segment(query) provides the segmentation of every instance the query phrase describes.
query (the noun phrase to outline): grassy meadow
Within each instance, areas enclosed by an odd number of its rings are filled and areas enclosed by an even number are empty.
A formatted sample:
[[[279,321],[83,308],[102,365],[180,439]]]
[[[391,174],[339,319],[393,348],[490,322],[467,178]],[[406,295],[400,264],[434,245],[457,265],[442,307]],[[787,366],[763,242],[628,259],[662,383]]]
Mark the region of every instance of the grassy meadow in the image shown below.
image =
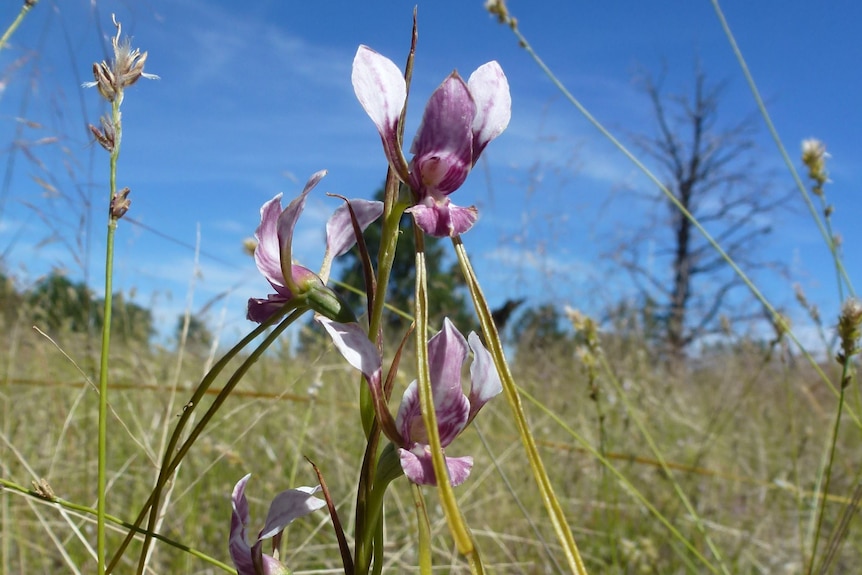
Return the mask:
[[[858,302],[845,304],[836,342],[813,358],[801,349],[784,318],[762,298],[756,313],[775,324],[775,338],[758,329],[697,340],[685,353],[669,354],[642,320],[651,310],[622,305],[599,325],[559,304],[536,330],[511,327],[528,316],[523,308],[499,339],[461,240],[455,224],[435,237],[452,238],[463,282],[436,285],[437,294],[459,290],[473,302],[492,364],[503,383],[475,421],[464,415],[464,434],[445,448],[447,457],[474,456],[470,478],[454,488],[455,508],[473,535],[466,552],[443,487],[420,486],[400,477],[384,487],[383,528],[363,506],[378,493],[376,481],[389,476],[375,464],[389,437],[362,428],[381,419],[372,376],[363,379],[327,337],[280,339],[255,360],[248,344],[218,372],[199,401],[189,400],[233,342],[219,333],[211,346],[179,336],[177,345],[155,344],[149,311],[129,303],[125,323],[102,321],[111,314],[113,233],[130,204],[116,181],[124,90],[143,77],[147,56],[123,41],[115,20],[114,61],[95,64],[89,95],[110,110],[90,129],[100,160],[111,169],[105,296],[98,301],[85,285],[59,282],[38,301],[16,291],[4,268],[0,338],[0,575],[102,572],[129,532],[147,527],[137,516],[152,494],[174,429],[188,418],[181,440],[204,421],[201,433],[163,486],[147,552],[140,532],[113,568],[112,573],[211,575],[236,572],[229,551],[233,486],[249,472],[250,535],[263,525],[272,496],[286,488],[320,483],[310,462],[319,469],[356,562],[356,573],[608,574],[612,575],[858,573],[862,560],[858,507],[862,494],[862,393],[853,368],[862,317]],[[434,391],[433,356],[425,334],[442,329],[434,314],[434,273],[425,277],[427,217],[437,226],[442,193],[417,175],[420,162],[390,159],[383,222],[375,239],[383,254],[398,242],[400,216],[414,207],[416,257],[408,253],[418,286],[407,282],[417,326],[405,340],[398,373],[385,380],[403,334],[386,331],[380,389],[391,390],[391,414],[414,377],[420,381],[417,405],[443,412]],[[360,321],[346,320],[328,284],[328,263],[317,273],[294,264],[290,243],[298,214],[292,202],[267,222],[280,287],[257,261],[282,306],[258,322],[272,333],[309,310],[343,326],[361,326],[364,344],[390,314],[378,298]],[[469,167],[509,122],[509,86],[496,61],[480,66],[479,90],[452,74],[448,88],[471,106],[466,131]],[[330,515],[324,509],[292,523],[281,536],[279,559],[295,574],[347,573]],[[839,284],[853,294],[822,188],[828,180],[823,143],[808,140],[810,182],[799,191],[810,202],[808,186],[824,203],[811,211],[834,258]],[[375,93],[388,66],[386,58],[364,46],[359,48],[353,68],[356,96],[375,124],[395,107]],[[580,558],[574,561],[529,454],[508,382],[516,382],[523,411]],[[408,422],[414,441],[400,428],[402,455],[430,447],[444,432],[425,423],[425,409]],[[486,4],[543,68],[501,1]],[[505,120],[496,132],[480,122],[482,88],[498,97],[486,107]],[[647,174],[686,218],[691,235],[706,231],[655,176]],[[77,329],[56,314],[89,297]],[[428,178],[449,176],[440,154],[431,156]],[[822,333],[834,334],[838,309],[820,324]],[[496,350],[506,349],[513,378],[508,380]],[[267,248],[263,209],[256,254]],[[462,225],[473,209],[450,206]],[[387,149],[403,156],[393,127]],[[712,241],[725,269],[736,264]],[[247,367],[230,394],[221,392]],[[113,326],[110,354],[101,349]],[[361,226],[354,212],[349,237]],[[378,281],[387,279],[374,255]],[[361,467],[369,443],[372,464]],[[463,365],[462,382],[475,376]],[[558,84],[576,108],[581,105]],[[443,478],[445,462],[433,471]]]
[[[531,424],[588,568],[594,573],[674,573],[707,572],[694,553],[710,554],[697,522],[702,523],[732,573],[800,573],[804,568],[806,545],[810,540],[818,474],[837,402],[810,367],[779,344],[772,349],[742,341],[733,348],[668,372],[634,338],[607,344],[593,383],[597,392],[592,400],[589,374],[569,341],[532,349],[512,366],[523,390],[539,403],[526,402]],[[225,561],[230,490],[236,480],[251,469],[252,520],[262,521],[269,495],[295,476],[297,485],[315,481],[304,455],[320,466],[348,527],[364,440],[357,431],[358,377],[325,349],[298,357],[285,350],[268,355],[255,365],[184,460],[170,488],[158,533]],[[25,315],[4,330],[2,406],[3,476],[23,482],[43,477],[58,498],[92,506],[96,467],[93,446],[97,425],[95,388],[84,377],[87,361],[97,361],[79,335],[49,334],[78,367],[44,336],[32,331]],[[456,493],[491,573],[556,573],[554,535],[549,531],[505,403],[499,400],[450,451],[475,454],[476,464],[469,482]],[[113,353],[108,507],[124,520],[148,496],[163,443],[208,358],[170,352],[118,346]],[[7,491],[2,494],[2,565],[7,573],[92,572],[93,517]],[[290,526],[287,537],[288,561],[295,573],[339,573],[337,543],[323,514]],[[415,572],[415,521],[406,484],[395,482],[386,509],[387,572]],[[832,494],[852,494],[855,469],[862,464],[855,426],[847,425],[838,443]],[[151,573],[217,573],[222,571],[181,550],[159,542],[150,561]],[[432,491],[428,491],[436,563],[452,574],[470,572],[455,550]],[[852,527],[834,562],[832,573],[852,573],[858,560],[862,539]],[[846,497],[835,495],[826,504],[825,530],[831,532],[849,508]],[[118,572],[132,572],[137,555],[133,549]],[[687,495],[696,514],[684,509],[675,486]],[[118,543],[122,535],[111,526],[108,547]]]

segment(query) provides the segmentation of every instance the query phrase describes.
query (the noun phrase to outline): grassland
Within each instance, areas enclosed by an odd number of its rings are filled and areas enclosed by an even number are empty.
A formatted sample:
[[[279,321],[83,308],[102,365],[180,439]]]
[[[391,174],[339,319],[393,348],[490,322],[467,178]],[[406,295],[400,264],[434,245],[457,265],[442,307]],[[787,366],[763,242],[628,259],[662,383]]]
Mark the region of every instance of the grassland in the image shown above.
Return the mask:
[[[514,366],[520,386],[539,403],[527,403],[531,422],[586,563],[591,573],[702,573],[721,564],[705,542],[708,535],[730,573],[798,573],[804,571],[816,515],[818,478],[834,417],[836,399],[809,365],[780,346],[771,348],[743,342],[669,371],[635,340],[608,337],[592,397],[587,373],[569,341],[532,347]],[[159,533],[226,562],[231,487],[243,474],[254,473],[249,489],[253,521],[262,522],[271,494],[290,485],[316,482],[304,455],[321,467],[349,534],[363,443],[357,414],[358,378],[336,356],[323,349],[299,357],[282,348],[257,363],[182,464],[171,487]],[[22,486],[44,478],[57,497],[81,504],[94,504],[97,393],[84,376],[96,360],[79,335],[53,334],[58,347],[20,321],[4,330],[0,473]],[[496,400],[471,429],[447,450],[452,455],[472,454],[477,459],[471,478],[456,493],[491,573],[556,573],[556,546],[523,459],[523,452],[504,401]],[[208,359],[187,353],[177,373],[177,354],[163,350],[117,347],[112,355],[111,434],[109,446],[109,513],[131,521],[150,491],[166,433],[175,423]],[[93,572],[93,518],[7,489],[0,496],[3,530],[0,566],[9,573]],[[290,527],[285,548],[287,562],[296,573],[337,573],[341,562],[327,516],[321,512]],[[848,510],[861,462],[857,426],[848,412],[838,445],[824,524],[824,542]],[[415,572],[415,523],[409,491],[403,479],[395,483],[386,504],[387,573]],[[150,565],[152,573],[219,573],[220,569],[167,544],[157,543]],[[433,490],[427,491],[434,532],[435,564],[452,573],[470,572],[454,549]],[[831,572],[852,573],[858,563],[862,538],[852,524]],[[136,555],[133,548],[118,572],[133,572]],[[110,530],[109,549],[120,543],[124,530]],[[396,398],[407,382],[407,369],[396,384]],[[685,508],[677,488],[690,500],[693,513]],[[58,346],[75,359],[81,371],[59,352]]]

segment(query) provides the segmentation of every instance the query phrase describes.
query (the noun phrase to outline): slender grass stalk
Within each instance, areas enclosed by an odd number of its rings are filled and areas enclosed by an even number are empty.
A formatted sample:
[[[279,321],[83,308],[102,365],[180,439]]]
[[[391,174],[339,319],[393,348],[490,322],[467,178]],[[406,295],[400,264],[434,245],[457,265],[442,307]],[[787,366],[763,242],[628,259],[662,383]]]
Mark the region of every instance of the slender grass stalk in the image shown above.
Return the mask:
[[[649,511],[662,525],[668,529],[675,539],[688,549],[710,572],[718,575],[719,571],[705,558],[698,548],[685,537],[631,482],[624,474],[620,471],[588,441],[567,424],[562,418],[523,388],[517,387],[519,394],[543,412],[576,441],[591,455],[597,459],[601,464],[613,474],[629,494]],[[684,554],[679,553],[681,560],[688,561]],[[630,456],[622,459],[631,460]],[[692,567],[691,572],[698,571]]]
[[[430,526],[430,521],[427,514],[427,510],[421,488],[418,484],[411,484],[411,492],[413,496],[414,506],[416,511],[418,532],[417,534],[418,560],[420,575],[432,575],[431,531]]]
[[[841,384],[840,394],[834,423],[831,436],[828,459],[822,473],[825,477],[822,489],[822,494],[828,494],[830,488],[832,473],[841,421],[841,417],[844,410],[844,403],[846,386]],[[817,509],[817,521],[813,541],[811,545],[811,555],[806,574],[811,575],[814,571],[819,541],[821,535],[826,507],[826,497],[818,498]],[[844,363],[842,374],[842,382],[849,376],[849,360]]]
[[[235,371],[186,439],[175,453],[172,447],[177,444],[182,430],[179,422],[171,438],[168,448],[165,452],[166,463],[160,471],[159,478],[148,503],[150,507],[147,531],[141,551],[138,568],[139,575],[143,575],[147,553],[151,538],[148,534],[154,531],[153,527],[157,521],[161,492],[166,484],[169,476],[173,473],[224,402],[251,367],[270,346],[274,343],[287,327],[308,310],[304,306],[293,309],[295,302],[289,301],[280,312],[276,314],[261,326],[269,325],[289,310],[293,310],[249,355]],[[190,402],[184,411],[189,412],[195,407],[196,403]],[[200,388],[205,386],[203,381],[194,395],[203,394]],[[206,384],[207,388],[212,381],[211,377]],[[256,333],[260,327],[252,332]]]
[[[97,516],[97,509],[62,499],[55,496],[48,498],[46,494],[33,489],[29,489],[10,481],[0,478],[0,486],[10,493],[24,496],[53,507],[67,509],[80,514],[85,517]],[[202,560],[217,568],[229,573],[236,573],[235,568],[220,561],[195,548],[158,533],[151,533],[153,538]],[[110,514],[105,514],[106,522],[130,530],[138,534],[145,534],[146,530]]]
[[[106,542],[105,523],[106,519],[107,453],[108,391],[110,338],[111,334],[112,301],[113,289],[112,285],[114,248],[114,241],[118,220],[113,210],[109,210],[109,219],[107,227],[103,322],[101,340],[99,381],[98,436],[97,520],[97,555],[98,573],[104,573],[106,562]],[[110,155],[109,198],[109,207],[117,191],[116,176],[121,143],[122,129],[120,107],[122,98],[115,98],[111,103],[111,120],[114,133],[114,145]]]
[[[18,15],[9,26],[0,39],[0,51],[4,48],[9,39],[19,26],[31,9],[37,4],[38,0],[24,0],[24,1]]]
[[[786,150],[768,112],[751,73],[720,6],[718,0],[710,0],[725,34],[744,75],[754,98],[759,111],[779,151],[817,226],[833,257],[834,263],[839,274],[846,284],[852,296],[856,295],[851,281],[838,254],[834,238],[820,217],[807,189],[796,169],[794,164]]]
[[[454,237],[452,241],[484,335],[502,383],[505,395],[509,404],[537,486],[558,540],[562,548],[570,570],[579,575],[586,575],[587,572],[567,520],[558,500],[527,421],[514,379],[509,368],[498,332],[486,300],[460,237]],[[417,322],[417,332],[424,331],[424,326],[420,327]],[[419,262],[417,256],[417,276]]]
[[[278,321],[288,311],[286,307],[282,312],[274,315],[247,335],[224,355],[209,371],[195,390],[182,413],[166,448],[160,475],[169,476],[177,466],[173,464],[173,456],[181,437],[182,431],[190,419],[194,411],[217,377],[237,354]],[[158,497],[156,491],[161,489],[157,478],[157,483],[132,525],[139,526],[142,522]],[[107,573],[111,572],[116,566],[134,536],[131,530],[115,552],[107,568]],[[298,315],[294,309],[294,314],[285,319],[283,323],[295,321]],[[223,387],[218,397],[229,394],[232,389],[226,391]],[[279,333],[288,326],[276,328]],[[189,446],[188,441],[183,446],[187,452]],[[178,458],[181,453],[177,452]]]
[[[773,317],[780,317],[776,309],[729,255],[724,250],[704,227],[680,202],[656,176],[625,146],[578,101],[533,49],[517,26],[517,21],[506,13],[505,17],[501,17],[501,22],[506,23],[518,40],[520,45],[529,55],[553,84],[563,95],[601,134],[642,172],[668,199],[705,239],[740,279],[753,295]],[[839,397],[839,391],[814,358],[807,350],[790,327],[786,325],[788,336],[799,349],[812,368],[835,396]],[[861,430],[862,428],[862,419],[848,406],[846,410],[848,415]],[[855,294],[844,271],[850,293]]]

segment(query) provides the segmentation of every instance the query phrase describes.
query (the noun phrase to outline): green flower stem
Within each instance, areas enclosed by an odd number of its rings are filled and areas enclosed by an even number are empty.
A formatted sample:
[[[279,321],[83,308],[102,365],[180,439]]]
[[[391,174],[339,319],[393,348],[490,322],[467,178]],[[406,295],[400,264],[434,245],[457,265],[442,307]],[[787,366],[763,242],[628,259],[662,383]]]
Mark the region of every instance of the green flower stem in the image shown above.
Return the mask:
[[[415,297],[417,376],[421,411],[426,432],[441,504],[458,551],[468,559],[474,573],[482,573],[482,565],[475,542],[458,506],[450,480],[439,434],[430,378],[428,351],[428,305],[427,282],[423,232],[414,224],[416,252],[416,286]]]
[[[385,307],[387,289],[396,252],[397,243],[400,231],[399,226],[402,215],[407,206],[397,202],[399,182],[397,178],[390,168],[387,174],[383,219],[379,252],[378,257],[377,288],[369,319],[369,337],[373,343],[378,341],[377,333],[381,330],[383,311]],[[374,416],[374,411],[368,386],[363,382],[360,387],[360,405],[363,428],[368,438]]]
[[[835,420],[832,432],[828,461],[823,472],[825,476],[822,489],[817,489],[818,493],[823,493],[818,498],[818,507],[819,509],[817,523],[812,545],[811,555],[807,571],[808,575],[813,573],[814,569],[818,545],[821,534],[824,519],[826,503],[829,492],[834,461],[840,427],[842,413],[844,409],[845,392],[846,386],[841,384],[840,393]],[[849,360],[844,362],[841,381],[845,381],[848,376],[849,364]]]
[[[112,285],[114,242],[117,220],[113,213],[111,204],[117,190],[116,181],[117,164],[120,152],[122,131],[120,107],[121,97],[117,96],[112,102],[112,122],[115,135],[113,148],[110,155],[108,208],[109,218],[107,227],[103,322],[101,338],[99,384],[98,429],[97,516],[97,555],[98,573],[104,573],[106,561],[106,534],[105,530],[106,512],[107,468],[108,376],[112,309]]]
[[[19,26],[27,14],[37,2],[37,0],[32,0],[23,2],[20,12],[4,33],[2,37],[0,37],[0,51],[4,48],[9,39]]]
[[[373,556],[379,558],[380,550],[374,547],[375,535],[378,530],[382,531],[382,522],[373,522],[369,519],[375,512],[377,500],[381,510],[385,488],[375,490],[375,484],[381,481],[374,468],[377,461],[377,454],[380,437],[380,428],[373,419],[362,463],[357,491],[355,519],[355,530],[356,540],[354,554],[354,567],[356,575],[365,575],[368,571]],[[363,380],[362,385],[367,385]]]
[[[159,515],[158,508],[161,491],[166,484],[170,475],[174,472],[205,428],[250,368],[271,345],[276,341],[283,331],[304,313],[309,310],[306,306],[295,308],[291,314],[280,323],[242,363],[231,376],[202,417],[189,434],[187,438],[172,457],[167,466],[163,466],[160,471],[159,480],[154,488],[147,529],[148,533],[155,531],[155,524]],[[148,548],[152,538],[147,535],[142,546],[139,562],[138,574],[143,575]],[[171,438],[171,444],[176,445],[180,434],[175,431]],[[280,313],[274,317],[280,317],[294,302],[288,302]],[[165,455],[166,459],[174,453],[172,449],[165,449]],[[195,406],[189,405],[187,411]]]
[[[184,409],[166,447],[159,478],[165,478],[173,471],[172,462],[172,456],[179,442],[182,430],[191,418],[193,412],[217,377],[236,355],[278,321],[290,309],[286,308],[257,327],[226,353],[210,370],[204,377]],[[139,527],[157,498],[156,489],[160,494],[161,489],[158,479],[156,486],[141,510],[133,525]],[[130,531],[115,553],[106,572],[110,573],[119,561],[128,545],[134,537],[134,532]],[[285,321],[295,321],[296,318],[292,316]]]
[[[35,490],[29,489],[7,480],[0,478],[0,485],[4,490],[31,498],[53,507],[61,507],[79,513],[92,516],[97,515],[97,510],[56,497],[49,498]],[[157,533],[152,533],[153,538],[202,560],[228,573],[236,573],[236,569],[196,549]],[[130,530],[136,533],[143,534],[146,530],[110,514],[106,514],[106,521],[113,524]]]
[[[587,573],[564,513],[556,496],[527,421],[514,379],[507,363],[500,338],[492,318],[490,309],[476,277],[460,237],[453,237],[452,241],[479,320],[483,333],[502,383],[505,395],[510,407],[541,497],[549,515],[552,525],[572,573],[583,575]],[[422,327],[417,326],[417,333],[425,331]]]
[[[420,575],[432,575],[431,529],[424,498],[420,485],[411,483],[411,492],[413,496],[417,519],[418,557],[419,569]]]

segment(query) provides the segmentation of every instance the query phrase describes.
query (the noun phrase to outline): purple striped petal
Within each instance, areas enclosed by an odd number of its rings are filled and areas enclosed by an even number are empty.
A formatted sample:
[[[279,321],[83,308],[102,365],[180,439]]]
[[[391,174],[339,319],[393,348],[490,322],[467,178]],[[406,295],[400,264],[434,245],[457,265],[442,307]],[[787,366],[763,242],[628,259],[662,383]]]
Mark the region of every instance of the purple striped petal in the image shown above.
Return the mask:
[[[312,487],[303,487],[285,490],[276,495],[271,504],[264,527],[258,537],[258,541],[270,538],[283,531],[285,527],[296,519],[309,514],[325,506],[326,502],[312,495],[320,490],[320,486]]]
[[[279,216],[277,222],[277,238],[279,246],[280,262],[281,269],[286,281],[285,285],[293,290],[297,289],[296,284],[292,275],[288,278],[292,264],[292,241],[296,223],[304,208],[307,195],[326,174],[327,170],[321,170],[311,176],[301,194],[290,203]]]
[[[254,254],[255,261],[259,270],[274,288],[285,287],[285,282],[281,267],[280,250],[277,227],[279,216],[282,212],[281,201],[282,194],[278,194],[261,207],[261,221],[255,233],[257,244]]]
[[[478,218],[478,211],[475,206],[465,207],[458,206],[452,203],[446,197],[441,201],[437,201],[431,196],[427,196],[423,201],[404,211],[412,214],[416,223],[425,233],[434,237],[454,237],[465,233],[470,230]]]
[[[421,196],[425,195],[424,190],[429,189],[445,194],[453,192],[464,182],[472,165],[472,128],[476,112],[476,108],[467,86],[457,72],[453,72],[433,93],[425,109],[422,121],[410,150],[415,156],[411,162],[410,186]]]
[[[316,316],[315,320],[322,325],[329,335],[338,350],[352,367],[358,370],[364,375],[371,385],[380,385],[381,381],[382,361],[380,354],[375,346],[369,339],[364,330],[356,323],[338,323],[322,316]]]
[[[492,358],[479,337],[475,332],[471,332],[468,337],[468,342],[474,357],[470,368],[471,384],[469,399],[470,406],[469,421],[472,420],[485,403],[502,392],[502,384]]]
[[[420,448],[410,451],[403,449],[399,449],[400,462],[406,476],[414,483],[422,485],[437,485],[430,453]],[[451,486],[457,486],[464,482],[468,477],[472,468],[473,460],[471,456],[452,458],[445,458]]]
[[[356,242],[356,238],[348,207],[345,203],[338,207],[328,221],[326,226],[327,240],[327,254],[333,258],[342,255],[352,248]],[[371,201],[360,199],[353,199],[349,202],[356,216],[360,229],[364,231],[368,226],[379,218],[383,212],[383,203],[379,201]]]
[[[476,106],[476,113],[472,127],[473,138],[472,159],[472,165],[474,165],[487,144],[503,132],[508,125],[511,117],[511,98],[508,82],[499,64],[495,61],[491,61],[478,68],[470,77],[468,81],[468,87]]]

